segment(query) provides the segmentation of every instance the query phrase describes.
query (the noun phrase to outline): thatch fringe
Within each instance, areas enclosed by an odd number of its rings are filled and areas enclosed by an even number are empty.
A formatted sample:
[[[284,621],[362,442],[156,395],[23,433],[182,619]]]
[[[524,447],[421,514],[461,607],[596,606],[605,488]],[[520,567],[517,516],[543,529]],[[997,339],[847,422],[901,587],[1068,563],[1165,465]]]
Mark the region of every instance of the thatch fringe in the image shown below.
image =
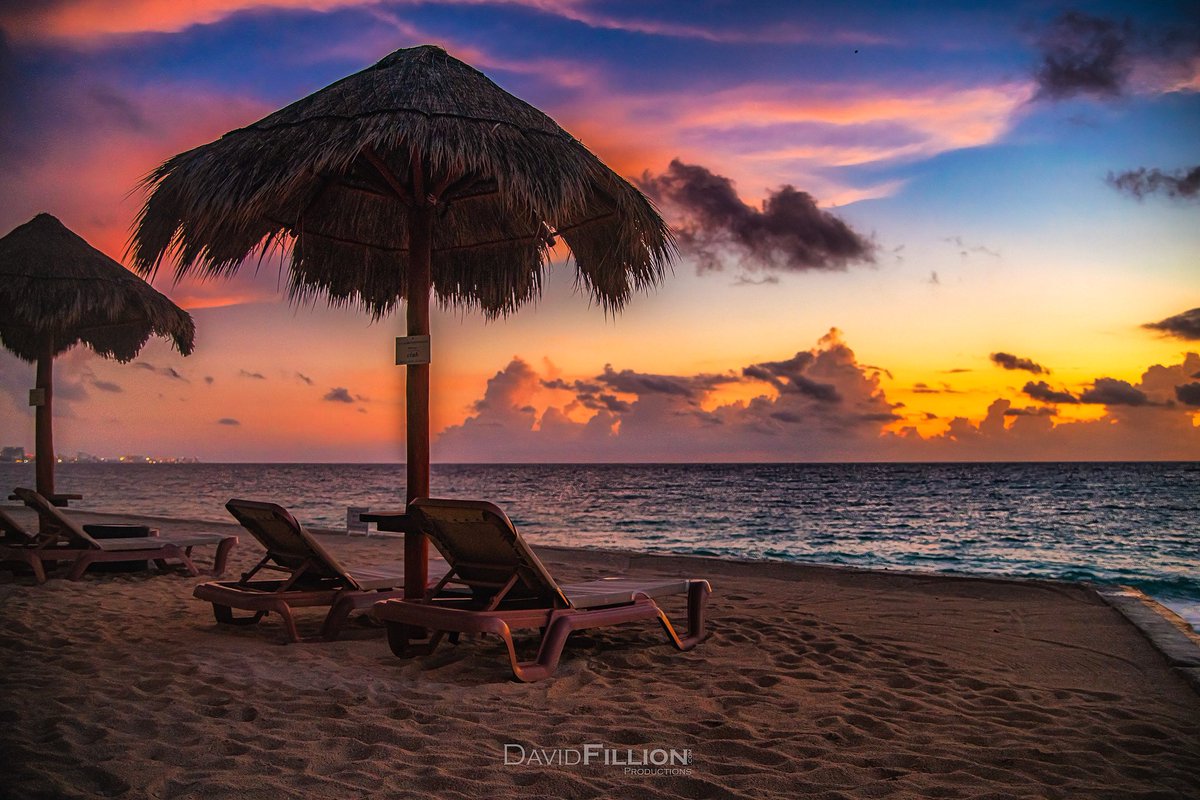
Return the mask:
[[[149,195],[138,217],[130,249],[135,270],[152,275],[164,260],[175,260],[175,275],[229,276],[258,247],[283,246],[291,249],[291,295],[300,300],[323,294],[334,304],[361,304],[376,316],[387,314],[405,296],[407,283],[407,220],[415,194],[441,189],[434,228],[432,273],[435,295],[442,304],[480,309],[490,315],[507,314],[541,293],[552,236],[561,235],[571,250],[582,288],[607,310],[621,308],[633,292],[657,284],[675,250],[670,233],[649,200],[540,111],[502,90],[483,74],[431,45],[397,51],[372,67],[344,79],[249,126],[168,160],[143,181]],[[414,159],[421,175],[412,179]]]
[[[50,214],[41,214],[0,239],[0,343],[26,361],[36,361],[49,343],[55,356],[82,342],[102,356],[124,362],[133,359],[152,334],[170,338],[183,355],[193,352],[195,328],[189,315],[135,274],[91,246]]]

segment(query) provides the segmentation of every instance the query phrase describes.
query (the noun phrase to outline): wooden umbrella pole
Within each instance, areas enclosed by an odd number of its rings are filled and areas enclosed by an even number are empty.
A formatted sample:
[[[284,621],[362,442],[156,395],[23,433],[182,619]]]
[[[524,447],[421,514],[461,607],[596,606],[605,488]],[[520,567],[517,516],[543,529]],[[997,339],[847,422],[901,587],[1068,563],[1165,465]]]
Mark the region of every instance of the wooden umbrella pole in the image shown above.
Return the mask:
[[[37,492],[52,502],[55,491],[54,479],[55,465],[52,425],[53,341],[48,339],[36,362],[36,389],[40,390],[40,404],[35,407],[35,448],[36,462],[35,471]]]
[[[429,496],[430,481],[429,392],[430,364],[409,364],[407,368],[406,394],[407,424],[406,470],[407,476],[406,501]],[[408,336],[429,335],[429,305],[431,282],[433,208],[419,197],[409,212],[409,255],[406,310]],[[422,598],[427,582],[427,544],[425,535],[414,530],[405,533],[405,598]]]

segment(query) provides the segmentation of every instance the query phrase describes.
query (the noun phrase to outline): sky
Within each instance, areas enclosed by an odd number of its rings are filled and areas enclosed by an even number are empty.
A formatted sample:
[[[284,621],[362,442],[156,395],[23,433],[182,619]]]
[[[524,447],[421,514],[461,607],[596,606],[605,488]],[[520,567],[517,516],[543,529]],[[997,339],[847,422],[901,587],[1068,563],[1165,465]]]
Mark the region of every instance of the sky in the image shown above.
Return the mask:
[[[403,47],[436,43],[549,115],[654,200],[675,232],[681,250],[664,282],[611,316],[576,291],[570,264],[552,263],[541,300],[495,322],[450,308],[433,312],[432,459],[447,462],[1147,460],[1200,458],[1200,25],[1195,3],[592,2],[587,0],[372,2],[365,0],[0,0],[0,236],[45,210],[120,262],[143,196],[138,181],[165,159],[251,122]],[[288,305],[279,259],[249,263],[231,280],[173,283],[167,268],[153,282],[194,316],[197,350],[186,359],[156,339],[129,365],[76,349],[56,361],[56,445],[60,454],[194,456],[206,461],[391,462],[404,460],[403,369],[392,364],[403,314],[374,321],[356,309]],[[0,352],[0,445],[32,446],[32,366]]]

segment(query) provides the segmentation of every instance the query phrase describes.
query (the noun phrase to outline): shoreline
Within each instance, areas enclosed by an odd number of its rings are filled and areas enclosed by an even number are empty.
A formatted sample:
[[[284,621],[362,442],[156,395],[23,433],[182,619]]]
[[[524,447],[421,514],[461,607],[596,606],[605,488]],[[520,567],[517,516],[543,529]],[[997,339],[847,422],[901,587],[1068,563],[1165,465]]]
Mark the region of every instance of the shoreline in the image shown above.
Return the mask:
[[[198,579],[148,573],[104,574],[34,586],[27,577],[0,576],[0,667],[18,689],[5,699],[8,724],[0,732],[13,797],[189,798],[403,796],[415,791],[447,797],[862,797],[1185,797],[1200,794],[1200,696],[1176,666],[1098,592],[1073,583],[538,547],[548,570],[563,582],[625,571],[633,577],[695,576],[713,580],[709,639],[685,654],[670,648],[652,623],[577,633],[554,677],[530,685],[512,682],[499,642],[488,636],[407,660],[392,656],[378,628],[358,621],[335,643],[282,645],[276,616],[242,629],[217,626],[207,605],[190,596]],[[670,774],[646,774],[554,757],[594,744],[623,753],[689,751],[692,762]],[[396,561],[395,540],[320,533],[323,543],[347,563]],[[227,574],[238,575],[262,554],[249,535],[242,535]],[[230,524],[137,517],[170,532],[236,528]],[[505,764],[505,744],[539,754],[538,763]],[[314,608],[299,621],[310,630],[324,614]],[[123,515],[71,513],[110,520]]]
[[[835,570],[849,570],[857,572],[1021,582],[1089,586],[1102,597],[1119,596],[1123,593],[1136,592],[1171,627],[1183,626],[1184,638],[1200,649],[1200,618],[1194,624],[1169,605],[1153,597],[1138,587],[1119,583],[1107,583],[1013,575],[1002,575],[949,570],[932,571],[906,567],[870,567],[812,561],[763,558],[758,559],[702,555],[678,552],[647,553],[619,548],[575,548],[558,545],[537,545],[538,551],[578,552],[583,558],[594,552],[641,558],[657,557],[699,559],[717,562],[752,565],[775,564]],[[72,509],[73,513],[115,518],[125,518],[200,526],[217,526],[239,531],[239,526],[230,521]],[[365,537],[349,535],[342,529],[305,525],[310,532],[355,540]],[[372,530],[366,538],[385,540],[403,538],[400,534]],[[1143,617],[1134,612],[1132,622],[1140,627]],[[1200,668],[1200,652],[1195,663],[1187,666]],[[1116,605],[1122,611],[1133,606]],[[1149,625],[1149,617],[1143,621]],[[1151,625],[1156,632],[1159,627]]]
[[[1038,586],[1066,589],[1080,587],[1091,592],[1120,613],[1169,663],[1200,695],[1200,636],[1186,620],[1167,606],[1133,586],[1018,576],[1004,576],[948,571],[935,572],[904,568],[870,567],[775,559],[750,559],[677,553],[644,553],[635,550],[536,545],[538,554],[578,564],[623,571],[638,568],[677,571],[678,562],[696,565],[696,575],[758,576],[784,580],[801,581],[810,570],[857,575],[883,575],[922,581],[927,579]],[[79,516],[142,521],[192,529],[216,527],[231,532],[244,531],[237,523],[211,520],[73,509],[71,513]],[[375,531],[365,536],[351,536],[343,530],[305,525],[312,534],[337,540],[392,542],[402,541],[403,534]]]

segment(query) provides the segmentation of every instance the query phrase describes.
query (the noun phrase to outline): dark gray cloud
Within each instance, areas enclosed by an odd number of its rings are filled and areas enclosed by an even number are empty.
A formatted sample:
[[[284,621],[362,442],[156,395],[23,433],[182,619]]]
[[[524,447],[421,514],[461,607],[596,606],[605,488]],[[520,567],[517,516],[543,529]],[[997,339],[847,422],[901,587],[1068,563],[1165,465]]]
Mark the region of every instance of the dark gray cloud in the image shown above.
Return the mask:
[[[1074,404],[1081,401],[1066,390],[1054,390],[1044,381],[1035,382],[1030,381],[1023,388],[1024,393],[1034,399],[1045,403],[1066,404]]]
[[[1046,407],[1010,408],[1004,410],[1004,416],[1013,417],[1032,416],[1030,417],[1051,416],[1055,414],[1055,408]]]
[[[1149,397],[1142,391],[1125,381],[1111,378],[1097,378],[1091,389],[1086,390],[1079,395],[1079,401],[1083,403],[1130,406],[1143,406],[1151,404]]]
[[[578,401],[585,407],[594,410],[601,410],[619,414],[631,411],[632,404],[622,400],[611,394],[605,393],[594,395],[585,393],[577,396]]]
[[[1178,401],[1183,404],[1189,406],[1200,407],[1200,382],[1194,382],[1175,387],[1175,394]]]
[[[301,373],[295,372],[295,377],[302,382],[308,385],[314,385],[314,381],[309,377]]]
[[[843,399],[834,385],[816,381],[804,374],[814,363],[816,359],[812,352],[803,351],[796,354],[793,358],[783,361],[759,363],[745,367],[742,371],[744,376],[769,383],[777,389],[781,395],[798,394],[823,403],[838,403]]]
[[[612,366],[606,364],[603,374],[597,377],[596,381],[616,391],[640,396],[658,394],[680,397],[698,401],[703,395],[716,386],[737,381],[737,377],[730,375],[717,375],[675,376],[641,373],[630,370],[614,371]]]
[[[913,385],[911,392],[918,394],[961,394],[961,391],[953,388],[949,383],[942,382],[940,387],[934,387],[924,382],[918,382]]]
[[[221,425],[230,426],[239,426],[240,424],[239,420],[232,418],[222,418],[217,420],[217,424]]]
[[[1188,311],[1160,320],[1155,323],[1147,323],[1141,326],[1148,330],[1157,331],[1166,335],[1182,339],[1200,339],[1200,308],[1194,308]]]
[[[211,376],[205,376],[204,378],[204,382],[209,385],[213,384],[215,379]]]
[[[1154,323],[1147,323],[1141,327],[1158,331],[1173,337],[1188,340],[1200,340],[1200,308],[1195,308]]]
[[[102,391],[113,393],[119,393],[123,392],[123,388],[118,384],[97,379],[92,381],[92,386]]]
[[[1023,358],[1006,352],[996,352],[990,354],[990,358],[993,363],[1007,370],[1019,370],[1026,371],[1036,374],[1049,374],[1050,370],[1027,358]]]
[[[190,381],[172,367],[157,367],[148,362],[143,361],[139,361],[131,365],[135,368],[146,370],[181,382],[190,383]]]
[[[238,374],[241,377],[258,380],[266,380],[265,376],[258,372],[252,372],[244,369],[240,369]]]
[[[347,388],[343,387],[333,387],[321,398],[326,401],[348,403],[353,403],[356,401]]]
[[[855,263],[874,262],[875,245],[836,216],[820,209],[810,195],[787,184],[768,196],[761,210],[746,204],[738,196],[730,179],[714,173],[702,166],[685,164],[677,159],[671,162],[666,172],[654,177],[646,172],[639,184],[648,195],[668,208],[676,210],[680,219],[674,227],[681,248],[699,257],[702,270],[719,270],[724,267],[722,255],[732,254],[740,258],[743,268],[788,271],[839,270]]]
[[[1172,199],[1196,199],[1200,194],[1200,165],[1189,168],[1179,169],[1170,174],[1157,169],[1148,169],[1144,167],[1115,174],[1110,172],[1107,177],[1107,182],[1117,190],[1141,200],[1148,195],[1161,194]]]
[[[1073,10],[1061,14],[1039,37],[1040,61],[1034,73],[1038,88],[1036,99],[1059,100],[1078,95],[1089,95],[1106,98],[1119,96],[1132,69],[1131,47],[1133,32],[1129,21],[1119,22]]]
[[[1118,20],[1071,10],[1060,15],[1038,36],[1039,61],[1033,75],[1039,87],[1035,99],[1054,101],[1082,95],[1105,99],[1120,97],[1132,87],[1130,79],[1136,72],[1138,88],[1153,91],[1169,91],[1189,83],[1194,73],[1194,59],[1200,52],[1200,20],[1193,3],[1157,4],[1155,15],[1143,16],[1136,26],[1127,19]]]
[[[569,383],[559,378],[539,381],[544,388],[573,392],[576,401],[586,408],[599,411],[606,411],[618,414],[627,412],[632,409],[632,404],[604,391],[604,386],[594,382],[578,380]],[[642,376],[626,371],[624,375],[612,372],[614,383],[609,385],[618,391],[631,391],[628,387],[641,387],[650,386],[667,390],[655,393],[691,397],[690,387],[685,386],[661,376],[650,376],[651,380],[647,382],[639,380]]]
[[[603,390],[603,386],[597,383],[578,380],[569,383],[559,378],[541,381],[542,386],[549,389],[557,389],[575,392],[586,393],[597,393]]]

